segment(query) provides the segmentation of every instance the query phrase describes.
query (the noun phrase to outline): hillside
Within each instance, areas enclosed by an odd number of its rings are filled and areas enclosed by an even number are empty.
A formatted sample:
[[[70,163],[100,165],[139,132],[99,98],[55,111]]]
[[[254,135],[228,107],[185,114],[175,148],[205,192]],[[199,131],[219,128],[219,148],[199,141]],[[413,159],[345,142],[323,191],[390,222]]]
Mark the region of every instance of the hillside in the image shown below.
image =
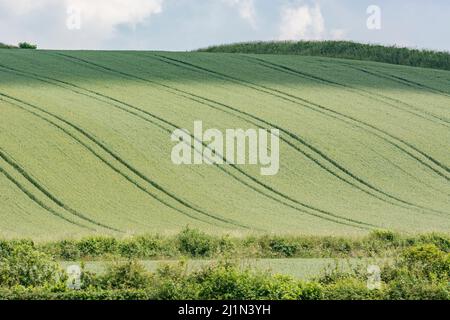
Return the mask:
[[[188,225],[210,232],[230,232],[238,235],[253,232],[269,232],[289,234],[356,235],[383,228],[412,233],[431,231],[449,232],[450,228],[450,72],[369,62],[289,55],[256,55],[201,53],[0,50],[0,229],[2,237],[58,238],[82,236],[96,232],[123,236],[127,234],[148,232],[173,233]],[[280,132],[280,172],[274,176],[261,176],[256,166],[199,165],[175,166],[170,157],[174,144],[169,138],[175,128],[193,129],[194,120],[202,120],[205,128],[278,128]]]
[[[275,41],[273,42],[248,42],[213,46],[198,50],[200,52],[233,53],[260,54],[276,54],[291,55],[316,56],[349,59],[380,62],[394,64],[421,67],[450,70],[450,53],[427,50],[412,49],[403,47],[377,45],[373,44],[365,44],[348,41]]]

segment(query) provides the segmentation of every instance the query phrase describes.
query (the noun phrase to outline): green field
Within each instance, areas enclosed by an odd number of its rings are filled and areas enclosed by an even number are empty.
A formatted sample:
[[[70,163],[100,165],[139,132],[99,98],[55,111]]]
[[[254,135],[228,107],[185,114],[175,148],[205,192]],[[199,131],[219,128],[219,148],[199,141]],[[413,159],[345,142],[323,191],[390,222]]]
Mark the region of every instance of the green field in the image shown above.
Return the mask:
[[[60,239],[98,233],[122,237],[131,234],[153,233],[174,234],[187,225],[212,233],[229,233],[233,235],[256,233],[357,236],[375,229],[388,229],[401,232],[416,233],[435,231],[448,233],[450,229],[450,71],[439,70],[319,57],[207,53],[52,51],[2,50],[0,54],[0,230],[2,238]],[[197,165],[176,167],[171,161],[171,132],[178,127],[192,130],[194,120],[201,120],[206,128],[279,128],[281,133],[279,174],[274,176],[260,176],[258,166]]]

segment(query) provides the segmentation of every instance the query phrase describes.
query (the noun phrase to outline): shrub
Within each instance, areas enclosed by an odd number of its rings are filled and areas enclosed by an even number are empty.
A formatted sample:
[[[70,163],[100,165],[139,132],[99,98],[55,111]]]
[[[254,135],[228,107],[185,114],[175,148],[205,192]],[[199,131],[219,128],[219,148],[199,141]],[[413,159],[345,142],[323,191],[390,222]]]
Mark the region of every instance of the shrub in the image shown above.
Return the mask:
[[[195,282],[201,283],[199,295],[199,299],[208,299],[221,300],[225,299],[232,300],[255,299],[257,298],[259,290],[263,290],[264,285],[262,276],[252,276],[248,270],[241,272],[235,267],[223,264],[217,266],[206,268],[197,273],[194,277]]]
[[[354,265],[348,261],[344,262],[337,260],[333,261],[335,262],[326,267],[321,275],[315,279],[318,282],[325,285],[334,283],[351,278],[361,280],[367,279],[367,272],[365,268],[359,265]]]
[[[243,244],[247,247],[252,247],[258,253],[253,253],[253,255],[257,255],[259,257],[292,257],[301,255],[306,256],[313,254],[314,246],[312,242],[308,239],[302,238],[287,237],[279,236],[271,236],[265,235],[257,238],[253,237],[249,237]]]
[[[4,258],[10,255],[12,248],[10,243],[6,241],[0,240],[0,258]]]
[[[56,249],[55,255],[59,257],[64,260],[74,260],[78,259],[82,257],[82,254],[75,241],[67,240],[61,240],[56,246],[55,245]]]
[[[188,275],[186,261],[183,260],[176,264],[164,264],[157,269],[153,285],[155,299],[164,300],[175,300],[198,299],[199,295],[199,287],[201,286]]]
[[[129,258],[149,258],[159,256],[173,256],[176,250],[175,246],[172,241],[167,240],[157,235],[154,236],[150,235],[140,236],[134,238],[121,241],[118,245],[118,252],[121,256]]]
[[[402,260],[398,263],[398,267],[407,267],[412,272],[431,280],[435,278],[443,280],[449,280],[450,274],[450,253],[446,253],[438,249],[439,248],[432,244],[428,244],[426,245],[422,245],[406,249],[401,256]]]
[[[289,276],[283,275],[279,275],[271,276],[267,274],[266,275],[265,287],[262,287],[259,291],[259,299],[282,300],[318,300],[322,298],[323,294],[321,285],[315,282],[301,282],[296,280]]]
[[[215,265],[208,266],[197,272],[191,276],[191,282],[198,284],[198,299],[229,299],[234,300],[257,299],[269,299],[273,300],[284,299],[302,299],[307,300],[314,299],[318,299],[322,296],[321,287],[318,283],[302,283],[288,276],[278,275],[274,276],[266,272],[256,271],[249,268],[240,268],[236,265],[228,261],[222,261]]]
[[[376,290],[368,290],[366,282],[359,279],[351,278],[344,278],[326,286],[325,286],[323,290],[324,294],[323,298],[327,300],[358,300],[381,299],[382,297],[382,291]]]
[[[86,257],[96,257],[108,254],[114,255],[117,251],[117,241],[115,238],[105,237],[88,237],[77,242],[77,248],[81,256]]]
[[[388,299],[449,299],[450,295],[449,279],[450,275],[450,254],[443,251],[433,244],[426,244],[424,245],[418,245],[404,250],[396,261],[392,265],[388,265],[383,268],[383,280],[388,284],[387,293]]]
[[[52,260],[50,256],[35,249],[32,244],[24,242],[25,243],[17,243],[9,248],[7,254],[0,256],[0,286],[5,286],[10,287],[20,285],[20,286],[29,287],[51,286],[56,285],[64,279],[64,275],[57,263]]]
[[[191,255],[193,257],[207,257],[216,252],[218,247],[216,239],[202,232],[195,229],[191,229],[187,227],[177,236],[177,240],[180,251],[187,254]]]
[[[146,271],[145,267],[139,262],[135,260],[129,260],[125,261],[116,261],[109,265],[105,274],[98,277],[98,284],[100,288],[110,290],[146,289],[150,287],[152,277],[150,273]],[[96,282],[91,280],[91,287]]]
[[[369,236],[370,239],[379,240],[383,242],[392,243],[396,242],[399,238],[399,235],[391,231],[385,230],[374,230],[376,231],[372,231]]]
[[[421,235],[418,240],[420,243],[425,244],[433,244],[441,250],[448,253],[450,252],[450,237],[446,236],[440,234],[432,233],[425,235]]]
[[[217,241],[217,250],[221,253],[226,255],[230,255],[234,254],[237,248],[235,241],[232,239],[227,235],[223,236]]]
[[[414,276],[413,276],[407,272],[399,272],[395,279],[391,280],[388,284],[385,298],[392,300],[450,300],[450,290],[448,282],[431,282],[426,279]]]
[[[138,290],[134,289],[126,290],[71,290],[56,292],[51,291],[45,288],[30,288],[17,287],[13,288],[0,288],[0,299],[7,300],[145,300],[154,299],[148,290]]]
[[[282,238],[273,238],[269,240],[269,246],[271,251],[277,255],[279,255],[283,257],[291,257],[295,255],[297,251],[298,247],[299,246],[295,243],[286,239]]]
[[[24,49],[37,49],[37,45],[28,43],[26,42],[22,42],[18,44],[19,48]]]
[[[321,251],[326,252],[327,252],[327,255],[332,256],[334,252],[341,256],[342,255],[348,255],[352,248],[352,246],[349,240],[341,238],[324,238],[322,242],[321,243]]]

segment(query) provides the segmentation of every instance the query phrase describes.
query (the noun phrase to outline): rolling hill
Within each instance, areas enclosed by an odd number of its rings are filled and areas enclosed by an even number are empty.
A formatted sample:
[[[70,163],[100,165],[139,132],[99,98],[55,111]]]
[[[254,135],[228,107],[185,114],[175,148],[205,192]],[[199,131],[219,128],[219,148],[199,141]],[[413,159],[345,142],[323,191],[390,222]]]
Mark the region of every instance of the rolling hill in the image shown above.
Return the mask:
[[[96,233],[118,235],[152,232],[173,233],[188,225],[213,233],[227,232],[239,235],[256,232],[268,232],[288,234],[356,235],[383,228],[397,231],[415,233],[433,231],[450,232],[450,71],[445,71],[362,61],[290,55],[261,55],[193,52],[189,53],[151,52],[9,50],[0,50],[0,231],[3,238],[29,237],[36,239],[75,237]],[[202,120],[204,127],[223,129],[232,128],[276,128],[280,130],[280,172],[274,176],[261,176],[256,165],[173,165],[170,155],[173,145],[169,135],[177,128],[192,129],[195,120]]]

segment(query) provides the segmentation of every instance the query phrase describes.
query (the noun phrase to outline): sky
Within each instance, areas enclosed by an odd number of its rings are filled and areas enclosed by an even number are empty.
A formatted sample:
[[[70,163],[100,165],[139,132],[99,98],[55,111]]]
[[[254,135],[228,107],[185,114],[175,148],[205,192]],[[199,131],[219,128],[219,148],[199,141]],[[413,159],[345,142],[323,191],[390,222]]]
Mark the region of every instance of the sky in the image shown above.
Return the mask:
[[[264,40],[349,40],[367,43],[376,43],[426,49],[450,51],[450,1],[445,0],[249,0],[0,0],[0,42],[14,44],[25,41],[37,44],[41,49],[85,49],[156,50],[186,51],[218,44]]]

